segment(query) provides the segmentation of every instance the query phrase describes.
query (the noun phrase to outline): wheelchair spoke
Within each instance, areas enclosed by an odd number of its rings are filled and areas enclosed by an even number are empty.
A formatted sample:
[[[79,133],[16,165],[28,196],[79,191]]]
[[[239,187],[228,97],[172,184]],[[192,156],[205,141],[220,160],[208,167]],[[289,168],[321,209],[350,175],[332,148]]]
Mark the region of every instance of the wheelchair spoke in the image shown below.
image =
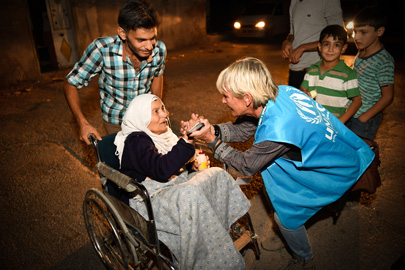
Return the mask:
[[[117,247],[111,244],[106,244],[105,246],[107,250],[109,250],[108,254],[112,256],[107,256],[111,263],[111,265],[115,265],[120,266],[119,269],[124,268],[126,269],[124,261],[119,252],[117,252]]]
[[[173,269],[170,250],[165,252],[170,256],[164,256],[157,254],[156,247],[148,245],[147,241],[139,235],[137,230],[132,227],[128,228],[127,221],[122,218],[120,214],[119,209],[115,201],[112,201],[110,196],[95,189],[90,189],[86,194],[85,200],[83,204],[83,210],[86,227],[93,245],[100,259],[109,270],[120,270],[163,269],[161,270]]]
[[[123,231],[120,227],[122,223],[117,222],[117,220],[110,210],[105,201],[101,196],[95,192],[91,192],[86,198],[84,205],[84,212],[87,230],[94,246],[99,256],[108,269],[115,270],[139,270],[136,265],[137,260],[133,252],[132,247],[125,237]]]

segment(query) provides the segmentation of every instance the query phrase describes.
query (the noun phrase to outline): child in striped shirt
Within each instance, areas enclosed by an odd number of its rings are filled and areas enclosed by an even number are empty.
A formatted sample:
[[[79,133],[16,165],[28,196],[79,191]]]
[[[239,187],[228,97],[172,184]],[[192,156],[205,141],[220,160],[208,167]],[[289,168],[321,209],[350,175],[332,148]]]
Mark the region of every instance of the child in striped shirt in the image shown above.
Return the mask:
[[[355,115],[347,124],[350,129],[359,136],[365,139],[374,140],[377,131],[382,122],[383,112],[392,102],[394,98],[394,74],[395,70],[393,57],[386,50],[380,40],[381,36],[385,33],[386,17],[376,8],[369,7],[362,10],[355,16],[354,21],[355,42],[358,49],[359,50],[354,62],[354,70],[356,70],[358,77],[359,88],[362,100],[362,105]]]
[[[324,28],[321,32],[318,47],[321,56],[321,60],[310,66],[301,85],[300,89],[316,100],[320,104],[330,112],[340,119],[341,122],[346,123],[356,112],[360,107],[362,103],[358,86],[357,75],[355,71],[346,65],[344,61],[340,59],[340,55],[344,53],[347,48],[347,32],[341,25],[331,25]]]

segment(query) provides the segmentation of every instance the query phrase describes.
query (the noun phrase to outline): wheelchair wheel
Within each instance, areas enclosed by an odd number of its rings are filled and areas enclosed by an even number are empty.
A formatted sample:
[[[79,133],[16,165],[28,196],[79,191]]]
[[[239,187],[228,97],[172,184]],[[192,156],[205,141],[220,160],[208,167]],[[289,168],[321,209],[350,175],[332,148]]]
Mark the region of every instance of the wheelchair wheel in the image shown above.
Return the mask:
[[[233,240],[235,245],[243,256],[245,255],[248,248],[252,248],[257,260],[261,259],[260,258],[260,251],[257,240],[257,236],[254,231],[253,225],[249,214],[247,212],[246,214],[230,226],[230,235]]]
[[[135,251],[135,247],[126,239],[125,234],[129,231],[115,208],[106,196],[98,190],[94,189],[90,189],[86,194],[83,206],[84,217],[87,230],[93,245],[103,263],[108,269],[115,270],[126,269],[124,270],[140,269],[138,259]]]

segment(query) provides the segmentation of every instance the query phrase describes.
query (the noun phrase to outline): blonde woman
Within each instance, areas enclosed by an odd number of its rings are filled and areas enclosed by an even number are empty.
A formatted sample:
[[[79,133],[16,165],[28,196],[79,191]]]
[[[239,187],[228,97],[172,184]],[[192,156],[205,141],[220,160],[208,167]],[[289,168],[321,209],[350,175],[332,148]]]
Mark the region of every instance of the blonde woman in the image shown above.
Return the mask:
[[[256,58],[248,57],[236,61],[220,73],[217,82],[217,87],[222,96],[222,102],[230,108],[233,116],[240,117],[238,122],[213,125],[206,119],[201,120],[205,125],[201,130],[193,133],[193,137],[204,140],[214,151],[214,157],[245,175],[252,175],[261,170],[266,190],[275,210],[274,216],[282,234],[293,253],[294,257],[290,262],[287,269],[315,269],[310,242],[309,243],[304,223],[323,207],[339,199],[360,177],[374,158],[374,154],[367,145],[324,108],[298,89],[287,86],[277,86],[263,62]],[[224,142],[244,142],[252,137],[256,137],[251,149],[241,153]],[[189,122],[182,122],[182,133],[189,129]],[[192,120],[197,117],[193,113]]]

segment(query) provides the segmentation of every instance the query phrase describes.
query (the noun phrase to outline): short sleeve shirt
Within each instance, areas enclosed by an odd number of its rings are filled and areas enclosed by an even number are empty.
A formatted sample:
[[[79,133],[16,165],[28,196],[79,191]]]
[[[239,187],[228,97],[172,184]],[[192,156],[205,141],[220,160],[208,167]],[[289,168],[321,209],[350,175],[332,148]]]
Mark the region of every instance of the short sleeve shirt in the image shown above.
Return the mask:
[[[290,34],[294,34],[294,40],[292,44],[293,50],[303,44],[314,42],[319,40],[319,36],[322,30],[327,26],[337,24],[343,26],[342,11],[339,0],[307,0],[303,1],[299,0],[291,0],[289,12],[290,16]],[[304,69],[315,63],[320,59],[317,51],[308,51],[303,53],[298,63],[294,64],[290,63],[290,70],[296,71]]]
[[[128,56],[126,57],[126,61],[123,61],[122,51],[123,47],[122,41],[118,35],[96,39],[90,44],[85,51],[81,59],[77,62],[72,70],[66,78],[69,83],[79,89],[87,85],[94,76],[99,75],[100,103],[103,119],[109,123],[120,124],[130,102],[138,95],[150,92],[150,88],[155,77],[162,76],[165,68],[166,47],[162,41],[157,40],[155,47],[152,52],[152,62],[142,61],[139,71],[136,71]]]
[[[357,72],[359,85],[362,101],[362,106],[353,117],[357,118],[368,110],[382,97],[381,88],[394,83],[394,58],[384,49],[383,49],[368,57],[364,58],[356,57],[354,64],[354,69]]]
[[[337,117],[340,117],[346,110],[349,106],[352,98],[360,95],[358,84],[357,75],[355,71],[346,65],[344,61],[342,60],[333,68],[321,74],[321,68],[322,60],[321,60],[310,67],[304,78],[304,82],[300,86],[310,91],[316,90],[317,92],[316,101]]]

